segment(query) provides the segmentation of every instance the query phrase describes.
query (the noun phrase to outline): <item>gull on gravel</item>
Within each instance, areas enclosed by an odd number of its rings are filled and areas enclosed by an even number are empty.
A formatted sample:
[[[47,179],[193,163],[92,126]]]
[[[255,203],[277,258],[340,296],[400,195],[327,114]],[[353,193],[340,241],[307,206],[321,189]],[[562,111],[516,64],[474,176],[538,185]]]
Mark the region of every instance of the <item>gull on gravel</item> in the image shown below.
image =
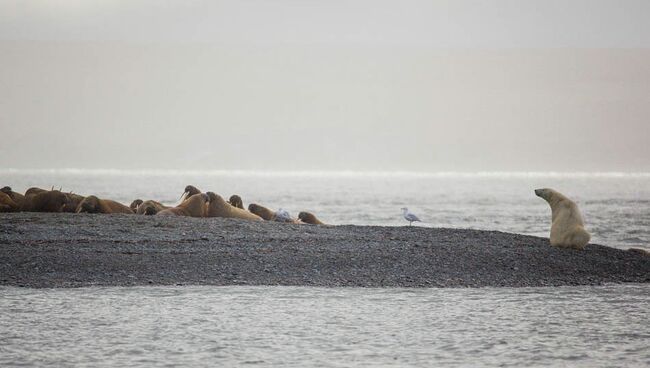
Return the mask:
[[[415,222],[421,222],[421,220],[414,214],[409,211],[408,208],[405,207],[400,209],[403,211],[403,216],[408,222],[409,220],[409,226],[412,226],[412,223]]]

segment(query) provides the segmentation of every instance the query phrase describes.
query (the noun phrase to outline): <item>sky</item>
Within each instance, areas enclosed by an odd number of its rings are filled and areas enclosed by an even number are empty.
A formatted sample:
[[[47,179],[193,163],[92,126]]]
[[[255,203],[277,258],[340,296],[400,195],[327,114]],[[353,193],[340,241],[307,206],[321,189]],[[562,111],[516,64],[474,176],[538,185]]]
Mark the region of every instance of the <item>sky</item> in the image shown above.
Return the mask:
[[[0,168],[57,168],[418,171],[650,171],[650,1],[517,1],[299,1],[295,0],[235,1],[0,1]]]

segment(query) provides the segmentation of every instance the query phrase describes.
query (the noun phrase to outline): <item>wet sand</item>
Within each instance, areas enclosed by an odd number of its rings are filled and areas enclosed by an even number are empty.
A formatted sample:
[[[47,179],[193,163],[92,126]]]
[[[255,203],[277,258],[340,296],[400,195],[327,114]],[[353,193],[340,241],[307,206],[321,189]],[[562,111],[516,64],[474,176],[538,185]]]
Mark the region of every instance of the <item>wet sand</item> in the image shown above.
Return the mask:
[[[513,287],[579,285],[598,285],[606,283],[650,283],[650,255],[591,244],[583,251],[552,248],[548,239],[493,231],[436,228],[360,226],[312,226],[213,218],[205,219],[148,216],[29,213],[0,214],[0,285],[46,288],[58,287],[161,285],[280,285],[382,287]]]

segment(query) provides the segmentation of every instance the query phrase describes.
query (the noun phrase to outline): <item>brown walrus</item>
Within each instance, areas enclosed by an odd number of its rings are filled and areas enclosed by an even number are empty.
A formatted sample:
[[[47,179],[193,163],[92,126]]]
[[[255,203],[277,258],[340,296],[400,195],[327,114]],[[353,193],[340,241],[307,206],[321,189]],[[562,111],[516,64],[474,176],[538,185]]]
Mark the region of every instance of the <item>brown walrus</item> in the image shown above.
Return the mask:
[[[248,210],[252,213],[258,216],[267,221],[273,221],[275,218],[275,213],[271,210],[263,206],[253,203],[252,203],[248,206]]]
[[[70,193],[66,193],[67,198],[68,196],[68,201],[64,206],[62,211],[64,212],[71,213],[75,213],[79,205],[85,198],[85,197],[71,192]]]
[[[69,200],[65,193],[58,190],[51,190],[49,191],[38,188],[30,188],[25,195],[25,200],[22,209],[20,210],[30,212],[62,212],[64,207],[69,201]]]
[[[36,187],[30,187],[25,193],[25,197],[27,196],[36,194],[46,192],[47,190]]]
[[[27,190],[24,195],[24,200],[20,210],[23,211],[31,211],[32,204],[32,200],[35,195],[41,193],[46,192],[46,190],[40,188],[34,187],[32,187]]]
[[[263,219],[267,221],[273,221],[298,224],[301,223],[295,219],[288,217],[279,217],[277,212],[275,212],[263,206],[253,203],[248,206],[249,211],[259,216]],[[288,212],[281,210],[279,211],[282,212],[288,216]]]
[[[129,206],[134,213],[137,213],[138,206],[140,206],[143,202],[144,201],[140,199],[136,199]]]
[[[35,195],[38,194],[46,192],[46,190],[44,189],[39,188],[35,187],[30,187],[32,188],[27,189],[24,195],[24,199],[23,204],[21,207],[21,211],[31,211],[32,205],[32,200]]]
[[[0,192],[0,212],[14,212],[19,211],[21,207],[7,194],[3,192]]]
[[[165,206],[158,202],[153,200],[148,200],[143,202],[137,207],[136,214],[143,215],[154,215],[163,210],[170,208],[171,207]]]
[[[160,211],[155,215],[166,216],[180,216],[201,217],[205,217],[207,208],[206,204],[208,203],[209,199],[207,195],[208,194],[200,193],[197,195],[193,195],[179,204],[175,207],[166,209]]]
[[[300,212],[298,216],[299,220],[303,222],[303,223],[317,225],[324,225],[326,224],[319,220],[316,216],[311,213],[302,211],[304,212]]]
[[[13,191],[11,187],[7,186],[6,186],[2,188],[1,187],[0,192],[4,193],[10,197],[13,202],[17,205],[18,205],[18,210],[19,210],[23,207],[25,199],[24,195]]]
[[[232,195],[229,200],[228,202],[234,207],[242,209],[244,209],[242,198],[238,195]]]
[[[78,206],[76,212],[79,213],[92,213],[111,214],[116,213],[133,214],[133,211],[127,206],[115,201],[106,199],[100,199],[96,196],[92,195],[84,198]]]
[[[220,196],[212,192],[206,192],[209,198],[209,202],[207,210],[207,217],[237,218],[258,221],[262,221],[261,217],[243,209],[233,206],[227,202]]]
[[[197,188],[192,185],[187,185],[185,188],[183,193],[181,197],[181,202],[182,202],[188,199],[194,195],[199,194],[202,192]]]

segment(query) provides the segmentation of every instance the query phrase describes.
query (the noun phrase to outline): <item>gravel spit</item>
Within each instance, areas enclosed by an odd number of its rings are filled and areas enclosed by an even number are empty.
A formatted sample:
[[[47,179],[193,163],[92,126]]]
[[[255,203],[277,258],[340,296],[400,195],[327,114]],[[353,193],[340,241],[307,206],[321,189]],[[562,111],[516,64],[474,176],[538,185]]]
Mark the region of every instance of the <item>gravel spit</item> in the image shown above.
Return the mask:
[[[650,258],[647,254],[591,244],[583,251],[552,248],[546,238],[491,231],[439,228],[359,226],[317,226],[212,218],[157,217],[153,216],[31,213],[0,213],[0,285],[43,288],[58,287],[162,285],[273,285],[343,287],[515,287],[581,285],[598,285],[606,283],[650,283]]]

